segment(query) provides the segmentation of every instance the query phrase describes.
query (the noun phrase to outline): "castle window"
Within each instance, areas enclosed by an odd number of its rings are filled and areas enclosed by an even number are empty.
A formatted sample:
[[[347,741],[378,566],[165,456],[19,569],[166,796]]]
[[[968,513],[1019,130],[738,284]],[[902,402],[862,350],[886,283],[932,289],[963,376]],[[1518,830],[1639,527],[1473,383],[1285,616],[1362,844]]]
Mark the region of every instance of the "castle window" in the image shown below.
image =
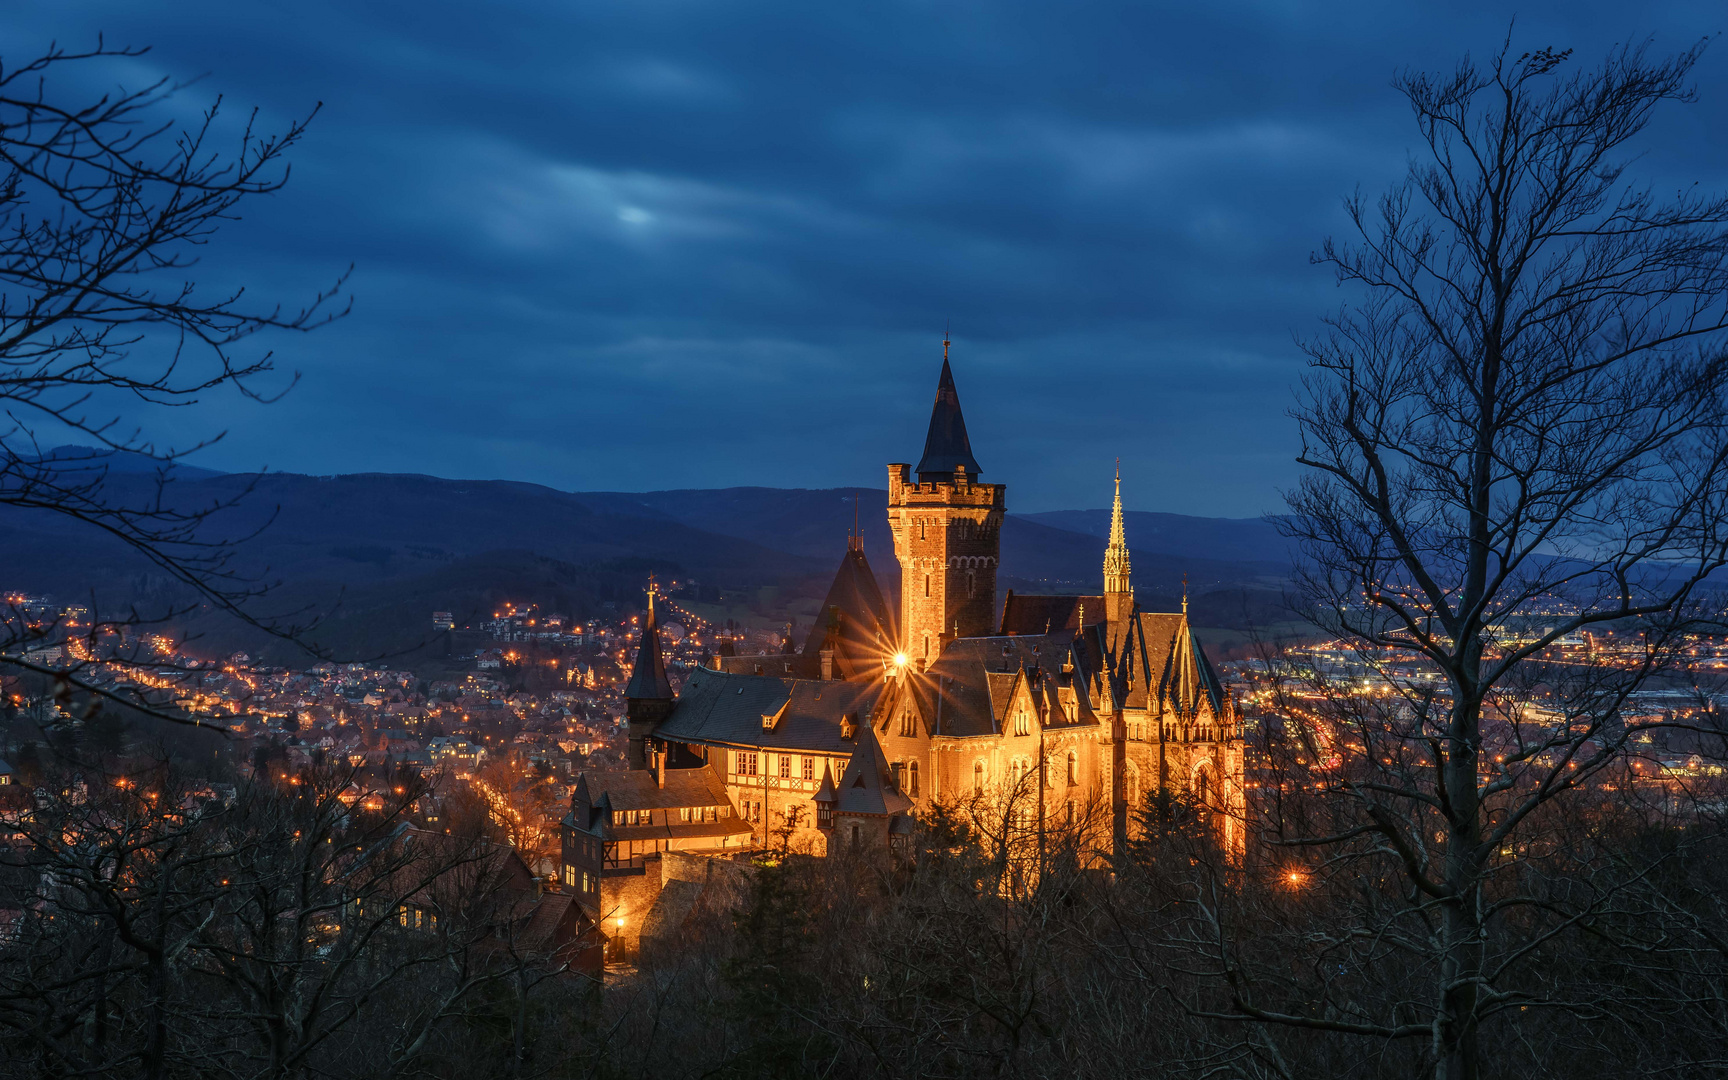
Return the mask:
[[[924,596],[927,598],[932,596],[932,575],[926,574],[924,578]]]
[[[833,827],[833,805],[820,801],[817,805],[817,828],[829,829]]]
[[[791,766],[792,758],[788,755],[781,755],[780,760],[780,770],[779,774],[781,778],[791,778]]]
[[[814,758],[806,756],[802,758],[801,769],[802,767],[802,779],[808,781],[814,779]]]
[[[912,737],[915,733],[915,722],[913,713],[909,710],[904,710],[901,715],[901,720],[899,734],[904,737]]]
[[[1067,756],[1067,782],[1069,786],[1073,786],[1077,784],[1077,765],[1076,756],[1073,752],[1069,752]]]
[[[1022,706],[1017,711],[1014,724],[1015,735],[1030,735],[1030,729],[1029,716],[1026,709]]]
[[[923,518],[918,519],[919,534],[919,538],[921,541],[926,539],[925,522]],[[856,832],[856,828],[854,828],[854,832]]]
[[[968,581],[968,593],[969,597],[975,597],[977,593],[976,571],[968,571],[967,579]]]
[[[918,768],[917,761],[911,761],[908,766],[908,788],[907,793],[915,798],[919,795]]]
[[[850,831],[851,845],[856,848],[860,845],[860,827],[856,824],[852,824]]]
[[[923,640],[923,654],[926,659],[928,659],[930,652],[930,636],[926,633]]]
[[[757,775],[757,755],[753,752],[736,751],[734,756],[737,774],[741,776],[752,776]]]
[[[900,790],[904,790],[903,776],[904,774],[904,765],[900,762],[895,762],[890,765],[892,787]]]

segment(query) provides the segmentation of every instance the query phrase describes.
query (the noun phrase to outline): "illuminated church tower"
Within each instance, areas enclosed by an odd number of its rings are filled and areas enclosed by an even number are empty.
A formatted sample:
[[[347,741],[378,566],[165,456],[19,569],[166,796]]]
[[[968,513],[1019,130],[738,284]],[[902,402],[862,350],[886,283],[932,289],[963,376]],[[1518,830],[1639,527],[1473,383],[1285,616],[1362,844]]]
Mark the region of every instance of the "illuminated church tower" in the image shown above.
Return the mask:
[[[889,464],[888,518],[901,571],[900,637],[902,649],[920,669],[935,661],[946,638],[990,635],[994,632],[1001,524],[1005,511],[1005,485],[978,483],[980,470],[971,449],[944,341],[944,360],[924,451],[915,469],[906,463]]]

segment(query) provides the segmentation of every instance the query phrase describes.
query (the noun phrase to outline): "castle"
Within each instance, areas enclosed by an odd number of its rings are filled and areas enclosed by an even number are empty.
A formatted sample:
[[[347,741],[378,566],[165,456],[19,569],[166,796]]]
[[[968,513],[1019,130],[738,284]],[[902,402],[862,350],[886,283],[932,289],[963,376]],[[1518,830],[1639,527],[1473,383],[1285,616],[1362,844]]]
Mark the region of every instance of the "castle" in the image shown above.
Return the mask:
[[[914,813],[939,801],[1008,800],[1013,821],[1037,833],[1082,822],[1100,860],[1127,837],[1149,790],[1185,792],[1209,809],[1225,850],[1241,850],[1245,807],[1242,740],[1235,705],[1190,629],[1187,612],[1144,612],[1135,601],[1118,474],[1100,595],[1009,595],[997,606],[997,577],[1007,486],[980,480],[946,351],[922,456],[915,465],[889,464],[888,516],[902,577],[898,613],[891,612],[856,537],[851,537],[819,618],[800,654],[722,657],[693,673],[675,696],[662,659],[652,598],[626,694],[630,769],[582,776],[564,827],[564,878],[602,919],[627,905],[628,881],[603,896],[602,881],[641,868],[662,853],[762,847],[779,842],[822,854],[837,845],[890,847],[912,832]]]

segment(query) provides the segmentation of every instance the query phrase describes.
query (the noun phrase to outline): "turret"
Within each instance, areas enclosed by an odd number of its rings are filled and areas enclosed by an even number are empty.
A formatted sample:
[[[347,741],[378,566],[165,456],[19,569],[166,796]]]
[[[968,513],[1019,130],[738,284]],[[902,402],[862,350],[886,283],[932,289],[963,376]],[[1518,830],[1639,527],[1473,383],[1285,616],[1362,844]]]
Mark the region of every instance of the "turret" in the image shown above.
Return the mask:
[[[631,677],[625,689],[626,708],[625,713],[628,726],[628,766],[633,769],[648,768],[646,741],[656,726],[671,713],[675,700],[661,654],[654,600],[654,590],[651,583],[648,595],[648,607]]]

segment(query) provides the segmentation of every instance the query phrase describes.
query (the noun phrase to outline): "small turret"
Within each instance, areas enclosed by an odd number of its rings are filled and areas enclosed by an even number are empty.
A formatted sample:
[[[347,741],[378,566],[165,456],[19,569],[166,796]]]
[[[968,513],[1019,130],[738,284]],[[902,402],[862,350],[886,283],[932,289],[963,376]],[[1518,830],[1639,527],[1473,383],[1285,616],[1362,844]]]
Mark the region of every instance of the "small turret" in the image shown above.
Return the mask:
[[[631,677],[625,689],[626,717],[628,728],[628,766],[633,769],[647,769],[646,740],[656,726],[670,714],[676,702],[665,668],[660,647],[654,600],[655,591],[651,581],[648,596],[648,607]]]

